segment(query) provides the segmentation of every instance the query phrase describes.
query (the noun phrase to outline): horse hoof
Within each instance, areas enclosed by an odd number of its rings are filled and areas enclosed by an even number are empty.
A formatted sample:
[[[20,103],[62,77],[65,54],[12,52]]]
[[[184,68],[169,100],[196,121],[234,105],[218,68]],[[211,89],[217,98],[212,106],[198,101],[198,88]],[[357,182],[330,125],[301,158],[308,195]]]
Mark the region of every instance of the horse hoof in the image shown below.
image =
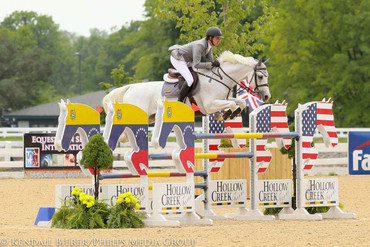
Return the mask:
[[[233,112],[230,117],[230,119],[233,119],[238,116],[241,111],[241,108],[239,108]]]
[[[222,117],[223,117],[223,121],[224,121],[230,117],[231,114],[232,116],[232,112],[230,109],[225,113],[224,113]]]

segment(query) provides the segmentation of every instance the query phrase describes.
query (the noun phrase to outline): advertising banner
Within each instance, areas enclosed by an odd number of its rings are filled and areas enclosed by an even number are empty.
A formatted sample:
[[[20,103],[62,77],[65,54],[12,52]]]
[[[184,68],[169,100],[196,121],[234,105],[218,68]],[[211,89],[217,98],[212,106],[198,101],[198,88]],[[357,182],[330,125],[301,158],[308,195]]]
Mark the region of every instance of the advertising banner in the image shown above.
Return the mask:
[[[370,175],[370,132],[349,132],[348,137],[348,155],[349,161],[348,166],[350,175]]]
[[[209,204],[211,208],[226,207],[246,207],[247,201],[247,180],[240,179],[236,180],[218,180],[209,182],[209,186],[207,191],[208,195]]]
[[[82,146],[80,138],[81,137],[77,134],[72,138],[72,142],[70,148],[67,152],[60,152],[55,149],[54,144],[55,134],[37,133],[29,133],[24,135],[24,169],[32,170],[45,169],[80,169],[76,164],[76,156],[79,151],[82,150]]]

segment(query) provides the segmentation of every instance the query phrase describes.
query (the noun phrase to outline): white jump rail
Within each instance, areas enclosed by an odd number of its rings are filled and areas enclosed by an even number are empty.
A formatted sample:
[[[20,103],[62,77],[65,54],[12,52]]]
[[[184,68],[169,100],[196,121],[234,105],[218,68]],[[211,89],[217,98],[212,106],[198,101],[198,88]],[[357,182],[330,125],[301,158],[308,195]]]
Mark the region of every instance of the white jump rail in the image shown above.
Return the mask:
[[[18,128],[2,127],[4,128],[0,128],[0,137],[4,138],[13,137],[22,137],[26,133],[33,133],[37,132],[42,133],[55,133],[56,131],[56,127],[36,127]],[[351,131],[370,131],[370,128],[336,128],[337,132],[339,138],[347,138],[348,136],[348,132]],[[196,127],[194,132],[203,132],[202,127]],[[316,130],[314,137],[321,137],[321,136],[318,132],[318,130]],[[245,132],[249,133],[249,128],[243,128]],[[151,132],[153,128],[154,127],[149,127],[149,131]],[[102,126],[101,129],[104,129],[104,126]],[[174,137],[176,135],[169,135]]]

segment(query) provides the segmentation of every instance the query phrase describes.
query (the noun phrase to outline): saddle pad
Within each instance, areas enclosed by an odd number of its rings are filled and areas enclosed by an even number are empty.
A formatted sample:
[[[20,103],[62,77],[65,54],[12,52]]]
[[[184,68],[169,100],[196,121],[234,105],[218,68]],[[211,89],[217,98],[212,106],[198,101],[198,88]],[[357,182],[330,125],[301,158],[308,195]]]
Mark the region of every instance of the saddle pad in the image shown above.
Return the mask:
[[[180,88],[178,86],[178,79],[172,79],[168,77],[168,73],[163,76],[164,82],[164,84],[162,88],[161,93],[162,96],[166,96],[168,98],[178,98],[180,92]],[[191,97],[197,93],[200,89],[200,82],[196,83],[195,88],[192,88],[189,93],[187,97]]]
[[[178,96],[180,92],[180,88],[178,88],[177,83],[170,83],[166,81],[164,81],[164,84],[161,91],[161,95],[166,97],[167,98],[178,98]]]

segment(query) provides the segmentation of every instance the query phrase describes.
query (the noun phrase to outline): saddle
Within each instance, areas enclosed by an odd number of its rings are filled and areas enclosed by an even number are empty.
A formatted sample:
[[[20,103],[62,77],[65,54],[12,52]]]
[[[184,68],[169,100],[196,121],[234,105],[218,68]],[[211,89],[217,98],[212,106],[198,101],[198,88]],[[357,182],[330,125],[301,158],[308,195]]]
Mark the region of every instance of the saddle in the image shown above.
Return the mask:
[[[168,72],[169,73],[164,74],[163,78],[164,82],[164,85],[162,89],[162,96],[164,96],[168,98],[177,98],[179,94],[181,88],[184,83],[186,83],[185,79],[181,75],[177,70],[170,68],[169,67]],[[193,95],[199,90],[198,75],[192,68],[188,68],[192,74],[194,81],[190,89],[188,94],[188,98],[191,100]]]
[[[168,71],[168,78],[173,80],[177,80],[177,86],[181,89],[182,86],[185,81],[184,77],[176,70],[172,68],[169,68]],[[194,81],[190,89],[191,92],[197,86],[198,82],[198,73],[194,71],[193,70],[190,66],[189,69],[193,77]]]

